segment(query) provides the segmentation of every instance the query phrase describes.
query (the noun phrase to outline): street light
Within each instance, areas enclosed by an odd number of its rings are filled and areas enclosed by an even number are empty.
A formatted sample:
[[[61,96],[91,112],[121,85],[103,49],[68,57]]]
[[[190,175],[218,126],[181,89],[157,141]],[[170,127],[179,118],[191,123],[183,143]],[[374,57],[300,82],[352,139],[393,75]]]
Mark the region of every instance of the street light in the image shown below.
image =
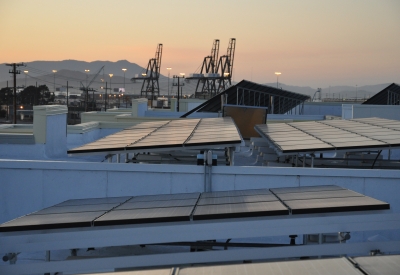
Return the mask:
[[[168,71],[168,98],[169,96],[169,88],[170,74],[170,70],[173,68],[169,67],[165,69],[169,70]]]
[[[55,92],[55,72],[56,74],[57,70],[52,70],[52,71],[54,75],[54,94]]]
[[[125,73],[127,69],[125,68],[121,69],[124,71],[124,91],[125,89]]]
[[[279,88],[278,86],[279,80],[278,82],[279,78],[279,75],[281,75],[281,72],[275,72],[275,74],[277,77],[277,88]]]
[[[27,83],[27,75],[29,71],[28,70],[24,70],[25,76],[25,89],[27,84],[26,81]]]
[[[113,74],[109,74],[110,80],[110,93],[112,93],[111,80],[113,76]]]

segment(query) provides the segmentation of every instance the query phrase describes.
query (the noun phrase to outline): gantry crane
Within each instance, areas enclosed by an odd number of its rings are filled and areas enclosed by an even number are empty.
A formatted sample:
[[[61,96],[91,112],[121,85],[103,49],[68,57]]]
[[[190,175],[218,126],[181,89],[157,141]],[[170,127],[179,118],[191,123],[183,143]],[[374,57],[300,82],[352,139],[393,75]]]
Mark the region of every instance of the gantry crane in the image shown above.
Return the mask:
[[[159,79],[161,62],[162,56],[162,52],[163,44],[158,44],[156,51],[155,58],[151,58],[148,63],[146,71],[142,72],[142,74],[137,77],[131,79],[133,82],[138,79],[144,79],[142,86],[141,91],[141,96],[143,97],[149,98],[148,94],[150,94],[152,100],[154,100],[154,96],[156,93],[159,97]]]
[[[212,97],[224,90],[231,85],[231,81],[233,69],[233,65],[235,49],[236,39],[231,37],[228,47],[227,54],[219,57],[218,61],[219,47],[219,40],[215,38],[211,52],[211,55],[205,57],[199,74],[192,74],[186,79],[197,79],[198,81],[196,86],[195,97],[200,98]]]
[[[232,85],[231,82],[233,71],[234,56],[235,52],[236,40],[235,38],[231,38],[227,49],[227,54],[220,57],[217,68],[217,73],[221,74],[218,80],[218,84],[217,93],[221,92],[227,88]]]
[[[220,43],[219,39],[215,39],[212,46],[211,55],[205,57],[201,68],[199,77],[197,82],[195,94],[197,98],[198,97],[204,96],[208,94],[211,95],[216,94],[216,78],[215,78],[217,71],[217,66],[219,51],[219,43]],[[201,85],[201,90],[198,89]]]

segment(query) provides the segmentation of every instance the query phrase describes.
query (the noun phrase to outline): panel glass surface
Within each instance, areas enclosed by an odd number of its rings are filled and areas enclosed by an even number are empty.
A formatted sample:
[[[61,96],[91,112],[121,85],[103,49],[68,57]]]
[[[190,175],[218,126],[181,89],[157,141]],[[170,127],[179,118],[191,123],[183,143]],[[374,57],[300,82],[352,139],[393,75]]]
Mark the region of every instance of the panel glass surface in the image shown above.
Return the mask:
[[[294,200],[321,199],[326,198],[333,198],[354,197],[361,197],[365,196],[361,194],[350,190],[344,189],[342,190],[320,191],[307,192],[303,192],[285,193],[277,194],[277,197],[283,201]]]
[[[261,202],[271,201],[275,201],[279,200],[273,195],[270,195],[266,194],[266,195],[238,196],[218,197],[202,198],[199,200],[198,205],[224,204],[242,203]]]
[[[288,209],[279,201],[271,201],[269,202],[240,203],[230,204],[225,204],[207,205],[197,206],[193,215],[193,220],[221,219],[230,218],[256,217],[261,216],[265,216],[286,215],[289,213]]]
[[[400,136],[400,122],[389,120],[372,118],[374,119],[340,120],[329,120],[310,122],[301,122],[287,123],[279,125],[274,124],[264,125],[256,125],[255,128],[263,137],[269,140],[270,144],[280,151],[284,154],[307,152],[322,152],[334,150],[355,150],[365,148],[387,148],[400,146],[399,138],[394,138]]]
[[[194,209],[191,205],[187,207],[177,207],[155,208],[139,209],[119,210],[115,210],[108,213],[97,219],[94,223],[95,226],[114,225],[132,224],[145,223],[168,222],[185,221],[190,221],[190,215]]]
[[[92,221],[99,217],[105,213],[105,211],[98,211],[96,212],[90,212],[70,213],[58,214],[36,215],[32,215],[24,216],[6,223],[0,225],[0,232],[20,231],[33,230],[53,229],[60,228],[91,227]]]
[[[231,118],[206,118],[202,119],[196,119],[174,120],[159,122],[144,122],[126,129],[122,131],[68,151],[69,154],[80,153],[95,153],[123,151],[155,150],[169,148],[182,148],[186,146],[202,146],[233,145],[240,144],[242,140],[237,128]]]
[[[358,211],[375,210],[379,210],[390,209],[389,204],[366,196],[360,197],[353,197],[335,198],[317,199],[299,200],[295,200],[283,201],[291,210],[292,214],[305,214],[318,213],[339,212]]]
[[[267,189],[252,189],[248,190],[242,190],[224,191],[220,191],[212,192],[202,193],[201,198],[210,198],[225,197],[240,196],[259,195],[271,194],[271,192]]]
[[[303,192],[316,192],[321,191],[340,190],[347,190],[337,185],[325,185],[323,186],[309,186],[295,187],[275,188],[270,189],[273,193],[278,194],[288,193]]]
[[[125,203],[120,206],[116,207],[115,210],[132,209],[156,208],[175,207],[188,206],[192,206],[194,207],[198,199],[196,198],[192,198],[194,199],[176,200],[178,199],[170,200],[166,200],[144,201],[137,201],[129,202]]]

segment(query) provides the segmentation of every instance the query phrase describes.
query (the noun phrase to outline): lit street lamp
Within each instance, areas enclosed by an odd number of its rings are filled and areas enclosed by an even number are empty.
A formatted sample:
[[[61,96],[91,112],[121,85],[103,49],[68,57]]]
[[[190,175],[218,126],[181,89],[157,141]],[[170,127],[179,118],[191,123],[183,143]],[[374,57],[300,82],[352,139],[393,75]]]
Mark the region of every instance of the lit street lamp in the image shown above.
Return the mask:
[[[168,99],[169,97],[169,89],[170,85],[169,87],[170,75],[170,70],[173,68],[169,67],[165,69],[169,70],[168,71]]]
[[[110,93],[112,93],[111,78],[112,80],[113,74],[109,74],[110,80]]]
[[[55,92],[55,72],[56,74],[57,70],[52,70],[52,71],[54,75],[54,94]]]
[[[127,69],[125,68],[121,69],[124,71],[124,91],[125,89],[125,73]]]
[[[26,89],[27,81],[27,75],[29,71],[27,70],[24,71],[25,75],[25,87]]]
[[[279,80],[279,75],[281,75],[281,72],[275,72],[275,74],[277,77],[277,88],[279,88],[279,84],[278,86]]]

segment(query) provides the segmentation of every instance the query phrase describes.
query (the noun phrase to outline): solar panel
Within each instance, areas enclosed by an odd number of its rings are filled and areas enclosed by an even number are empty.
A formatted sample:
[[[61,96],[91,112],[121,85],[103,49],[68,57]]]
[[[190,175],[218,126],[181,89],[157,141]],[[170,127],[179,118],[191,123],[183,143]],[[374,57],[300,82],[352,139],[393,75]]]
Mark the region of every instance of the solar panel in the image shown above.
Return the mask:
[[[153,195],[130,197],[118,197],[69,200],[0,225],[0,232],[22,231],[48,229],[60,229],[64,228],[147,223],[199,220],[272,216],[294,214],[305,214],[368,210],[382,210],[391,208],[389,204],[334,185],[328,186],[312,186],[262,189],[221,191],[206,193],[192,193]]]
[[[173,120],[158,122],[144,122],[123,130],[119,132],[85,145],[69,150],[68,154],[113,152],[120,151],[126,152],[139,151],[145,151],[169,148],[174,149],[182,148],[187,146],[191,147],[196,146],[215,146],[219,145],[234,146],[240,144],[242,140],[237,128],[232,119],[228,118],[213,118],[195,119]]]
[[[271,201],[267,202],[242,203],[228,204],[206,205],[197,206],[193,215],[193,219],[196,220],[221,219],[230,218],[255,217],[264,216],[287,215],[289,212],[287,208],[279,201]]]
[[[190,206],[194,206],[196,203],[198,199],[196,198],[192,198],[194,199],[174,200],[167,200],[145,201],[136,201],[125,203],[122,205],[115,208],[115,210],[137,209],[152,208],[158,208],[175,207]]]
[[[21,217],[6,223],[0,225],[0,232],[26,231],[27,230],[38,230],[51,229],[64,228],[87,227],[91,227],[92,221],[99,217],[105,213],[105,211],[96,211],[94,212],[90,212],[68,213],[58,214],[36,215],[29,215]]]
[[[247,190],[238,190],[226,191],[222,191],[212,192],[202,193],[201,198],[212,198],[223,197],[242,196],[255,195],[259,195],[263,194],[263,195],[267,194],[271,194],[271,192],[267,189],[251,189]]]
[[[306,192],[286,193],[282,193],[278,195],[279,198],[284,201],[295,200],[301,200],[318,199],[333,198],[354,197],[363,197],[363,195],[359,193],[350,190],[344,189],[345,190],[340,190],[320,191]]]
[[[186,207],[176,207],[154,208],[140,209],[118,210],[114,210],[95,220],[94,223],[95,226],[116,225],[131,224],[148,223],[165,222],[188,221],[190,220],[190,215],[193,209],[193,206]]]
[[[381,119],[358,119],[356,120],[331,120],[307,122],[286,123],[282,125],[270,124],[256,125],[255,128],[260,135],[268,140],[270,144],[283,154],[317,152],[321,152],[335,150],[355,150],[365,148],[387,148],[400,146],[400,122]]]
[[[252,195],[248,196],[237,196],[229,197],[231,196],[225,197],[217,197],[201,198],[198,203],[198,205],[202,205],[223,204],[244,203],[245,203],[269,201],[277,201],[277,198],[273,195]]]
[[[196,199],[199,197],[200,193],[180,193],[178,194],[172,194],[154,195],[138,196],[133,198],[128,202],[148,201],[170,200],[181,200],[192,199]]]
[[[272,193],[279,194],[288,193],[307,192],[328,191],[335,190],[347,190],[339,186],[333,185],[324,185],[322,186],[307,186],[295,187],[275,188],[270,189]]]
[[[389,204],[366,196],[360,197],[353,197],[335,198],[315,199],[301,200],[297,200],[283,201],[291,210],[292,214],[306,214],[317,213],[340,212],[354,211],[371,210],[381,210],[390,209]]]
[[[202,275],[206,274],[227,275],[237,274],[250,275],[286,275],[290,274],[303,275],[318,275],[316,274],[331,275],[343,274],[350,275],[360,275],[364,274],[357,269],[345,258],[338,258],[334,259],[316,259],[308,260],[286,261],[282,261],[258,263],[232,264],[206,266],[184,267],[179,269],[179,275]]]
[[[32,215],[54,214],[71,213],[87,212],[98,211],[102,211],[106,212],[111,210],[119,205],[118,203],[111,203],[109,204],[85,204],[81,205],[63,206],[55,206],[51,207],[32,213]]]
[[[132,198],[132,196],[126,196],[124,197],[114,197],[98,198],[78,199],[74,199],[65,201],[54,206],[66,206],[77,205],[96,204],[105,204],[122,203]]]
[[[389,275],[400,274],[400,255],[387,255],[383,256],[379,256],[357,257],[352,258],[363,270],[367,272],[367,274],[374,275]]]

